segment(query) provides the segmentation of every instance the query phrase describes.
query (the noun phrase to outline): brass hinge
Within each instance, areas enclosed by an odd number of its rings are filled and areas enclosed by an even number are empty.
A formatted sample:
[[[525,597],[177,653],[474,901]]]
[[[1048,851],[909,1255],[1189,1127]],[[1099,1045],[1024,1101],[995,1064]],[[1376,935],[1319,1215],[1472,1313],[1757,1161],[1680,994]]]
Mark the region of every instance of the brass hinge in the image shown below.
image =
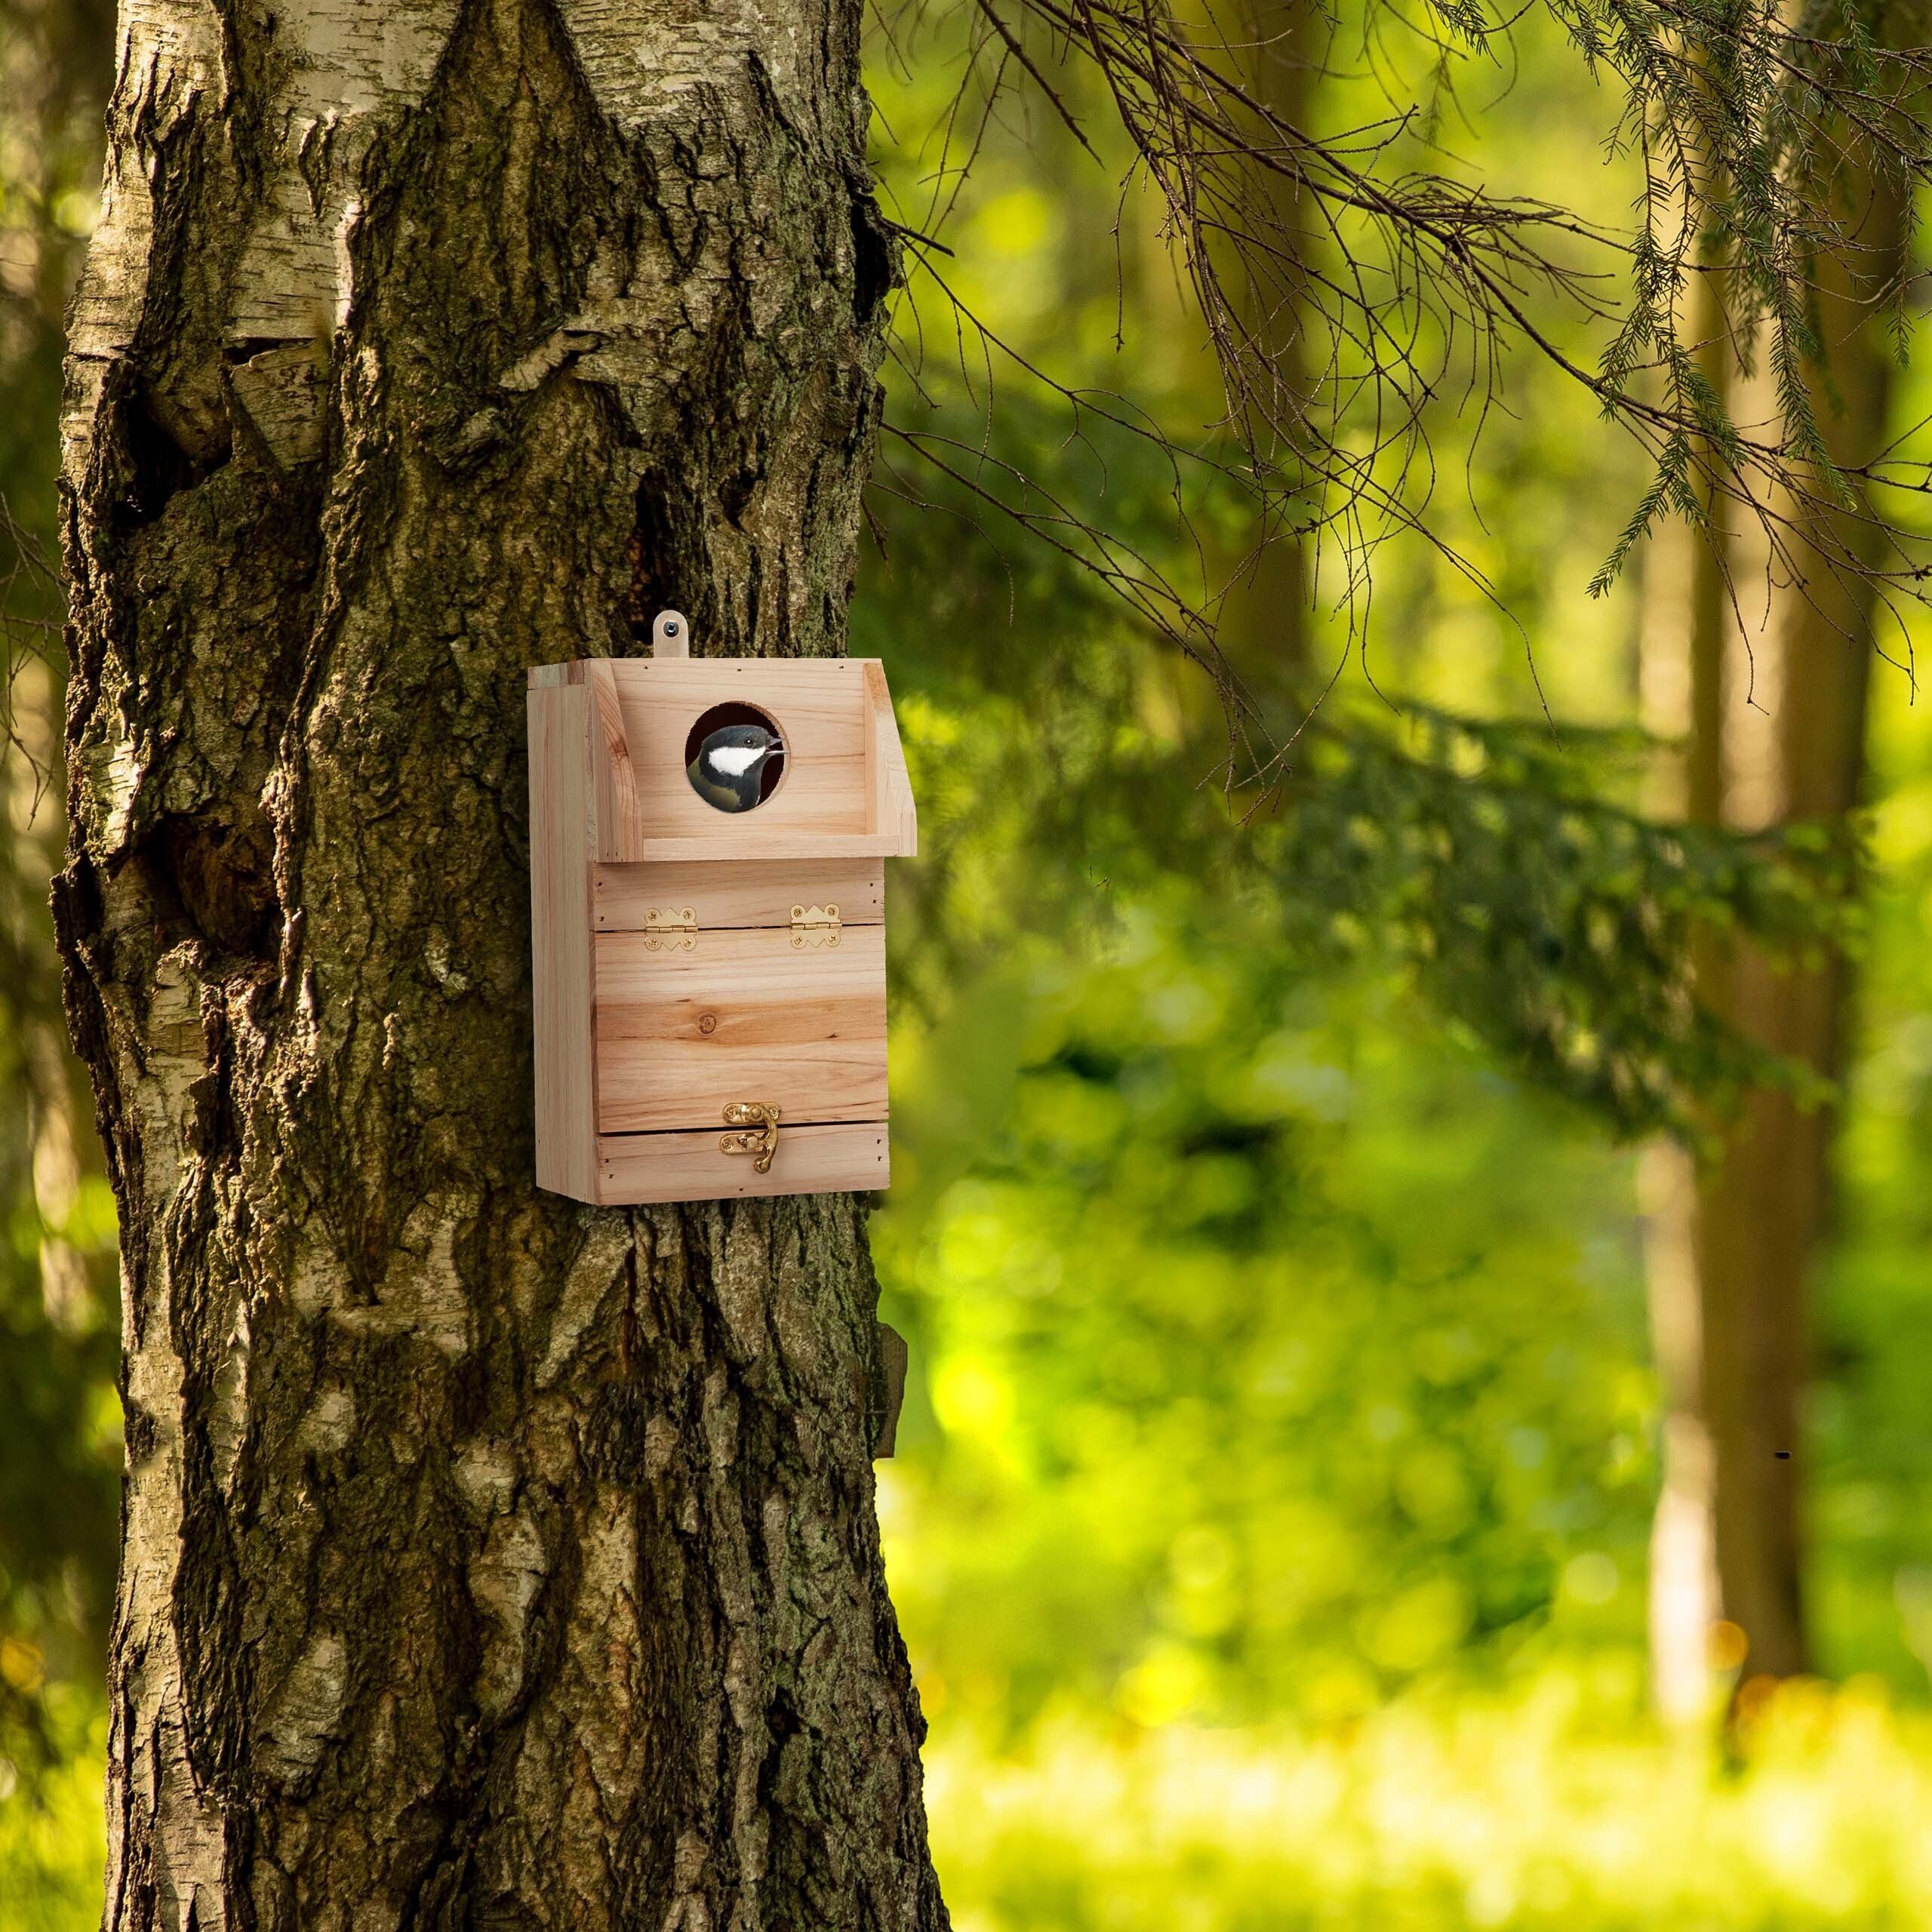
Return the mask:
[[[792,945],[795,949],[838,946],[843,929],[837,905],[792,906],[791,922]]]
[[[730,1155],[753,1155],[755,1171],[760,1174],[768,1173],[778,1144],[780,1108],[768,1103],[749,1102],[728,1103],[722,1112],[726,1127],[741,1131],[726,1132],[719,1137],[720,1152]]]
[[[697,929],[694,908],[648,909],[645,915],[644,943],[647,951],[694,951]]]

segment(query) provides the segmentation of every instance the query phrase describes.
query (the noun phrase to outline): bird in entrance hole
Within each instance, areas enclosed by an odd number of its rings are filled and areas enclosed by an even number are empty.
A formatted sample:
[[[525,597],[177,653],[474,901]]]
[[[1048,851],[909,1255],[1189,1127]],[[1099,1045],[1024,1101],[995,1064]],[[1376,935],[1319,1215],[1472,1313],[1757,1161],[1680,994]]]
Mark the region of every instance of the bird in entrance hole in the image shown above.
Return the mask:
[[[731,813],[746,812],[759,804],[767,763],[783,755],[783,746],[774,735],[758,724],[734,724],[721,728],[708,734],[687,768],[690,782],[700,796],[715,808]]]

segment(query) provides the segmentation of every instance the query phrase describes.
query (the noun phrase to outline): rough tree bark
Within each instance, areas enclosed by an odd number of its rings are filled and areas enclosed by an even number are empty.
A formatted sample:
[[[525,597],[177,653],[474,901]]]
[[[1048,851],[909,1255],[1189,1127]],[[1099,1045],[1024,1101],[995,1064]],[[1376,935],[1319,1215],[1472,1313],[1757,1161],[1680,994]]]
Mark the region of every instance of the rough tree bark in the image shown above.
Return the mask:
[[[523,701],[528,665],[637,648],[660,605],[688,610],[702,649],[813,655],[841,649],[894,252],[868,192],[855,0],[124,0],[103,218],[73,315],[66,411],[66,532],[73,581],[70,855],[56,892],[72,1031],[91,1072],[123,1220],[128,1475],[112,1684],[108,1924],[118,1928],[794,1929],[944,1926],[924,1838],[917,1703],[882,1576],[868,1447],[879,1373],[863,1202],[844,1196],[615,1213],[534,1189]]]
[[[1812,1665],[1803,1595],[1804,1400],[1809,1375],[1810,1286],[1828,1231],[1834,1112],[1760,1090],[1701,1167],[1678,1150],[1655,1150],[1650,1161],[1651,1315],[1666,1404],[1664,1480],[1651,1546],[1653,1678],[1661,1708],[1682,1718],[1707,1708],[1713,1624],[1724,1626],[1718,1661],[1740,1669],[1740,1681],[1801,1674]],[[1677,716],[1687,733],[1684,802],[1690,817],[1743,829],[1844,820],[1862,795],[1874,618],[1872,583],[1847,583],[1801,546],[1795,571],[1773,571],[1743,537],[1732,537],[1729,561],[1743,622],[1732,611],[1716,561],[1700,543],[1657,579],[1654,644],[1688,657]],[[1854,251],[1820,263],[1816,297],[1827,365],[1819,405],[1835,461],[1866,462],[1884,443],[1895,361],[1874,303],[1903,267],[1903,209],[1888,183],[1854,176],[1844,185],[1850,205],[1863,211]],[[1748,1036],[1834,1080],[1841,1073],[1850,974],[1841,955],[1806,971],[1780,971],[1749,944],[1710,934],[1697,961],[1701,996]],[[1772,416],[1767,377],[1737,386],[1733,414],[1744,420]],[[1878,539],[1847,520],[1847,544],[1875,565]],[[1721,356],[1714,312],[1704,332]]]

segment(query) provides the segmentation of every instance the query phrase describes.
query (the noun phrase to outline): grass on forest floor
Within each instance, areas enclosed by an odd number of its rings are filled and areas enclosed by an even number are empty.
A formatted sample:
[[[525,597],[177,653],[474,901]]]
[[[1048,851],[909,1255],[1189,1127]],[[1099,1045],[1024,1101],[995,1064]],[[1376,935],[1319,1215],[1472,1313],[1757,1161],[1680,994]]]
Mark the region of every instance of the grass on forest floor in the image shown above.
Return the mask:
[[[1553,1676],[1514,1706],[1392,1706],[1343,1735],[1279,1737],[1174,1728],[1120,1740],[1069,1727],[1017,1762],[945,1748],[933,1754],[929,1794],[939,1859],[959,1932],[1446,1932],[1468,1927],[1486,1932],[1803,1932],[1811,1927],[1891,1932],[1932,1924],[1932,1720],[1892,1710],[1877,1692],[1791,1685],[1753,1714],[1743,1768],[1725,1769],[1706,1742],[1670,1739],[1632,1717],[1609,1729],[1593,1727],[1574,1683]]]
[[[1019,1758],[983,1753],[956,1736],[930,1750],[928,1795],[940,1868],[958,1932],[1906,1932],[1932,1923],[1932,1715],[1895,1711],[1874,1690],[1789,1686],[1753,1715],[1743,1767],[1727,1770],[1705,1743],[1667,1738],[1635,1718],[1595,1722],[1576,1681],[1552,1675],[1515,1703],[1392,1706],[1346,1730],[1324,1734],[1057,1727]],[[0,1801],[0,1923],[8,1932],[91,1932],[99,1915],[102,1849],[99,1733],[32,1801],[20,1789]]]

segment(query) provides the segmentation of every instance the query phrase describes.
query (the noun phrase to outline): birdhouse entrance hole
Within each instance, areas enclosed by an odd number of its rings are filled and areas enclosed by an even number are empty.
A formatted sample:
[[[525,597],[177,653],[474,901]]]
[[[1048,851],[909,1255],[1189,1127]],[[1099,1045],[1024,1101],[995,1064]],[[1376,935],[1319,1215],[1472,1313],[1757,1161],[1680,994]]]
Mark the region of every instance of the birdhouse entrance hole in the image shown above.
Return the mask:
[[[698,759],[706,743],[715,734],[735,727],[758,727],[783,745],[785,736],[777,720],[769,713],[756,706],[740,701],[715,704],[703,712],[692,725],[685,740],[685,759],[688,773]],[[777,792],[786,774],[786,752],[782,749],[765,757],[759,780],[758,795],[752,810],[769,801]],[[709,794],[694,773],[691,780],[693,789],[708,804],[720,811],[746,809],[723,802]]]

